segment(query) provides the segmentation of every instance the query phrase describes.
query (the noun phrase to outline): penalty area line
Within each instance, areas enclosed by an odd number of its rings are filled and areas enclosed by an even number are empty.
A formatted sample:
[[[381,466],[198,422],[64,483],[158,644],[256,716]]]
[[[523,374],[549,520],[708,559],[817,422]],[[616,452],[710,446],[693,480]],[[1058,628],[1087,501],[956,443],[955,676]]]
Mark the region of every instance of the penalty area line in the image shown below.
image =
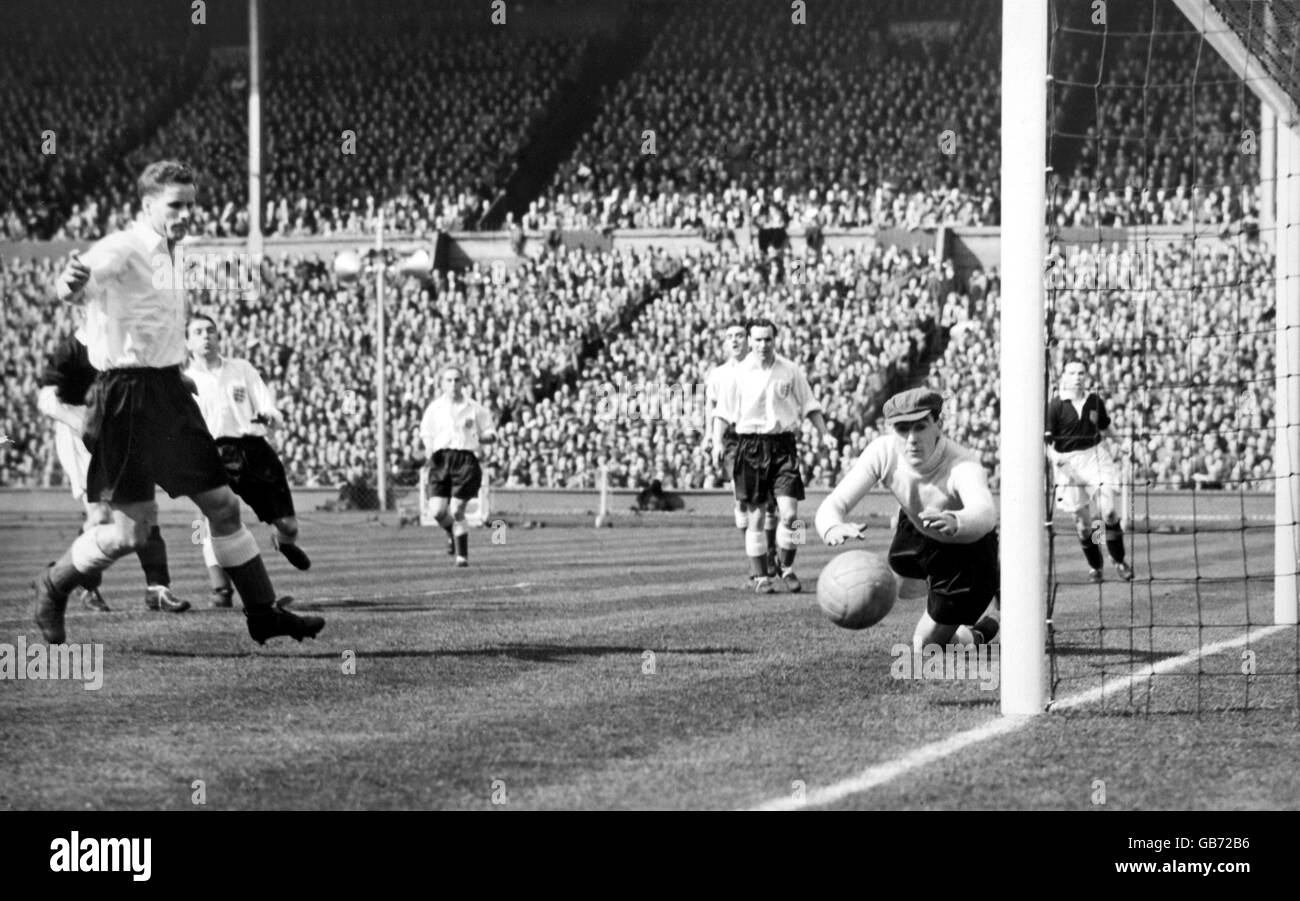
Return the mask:
[[[764,801],[749,810],[793,810],[828,805],[883,785],[911,772],[956,754],[969,747],[1023,729],[1035,720],[1033,716],[1004,716],[983,725],[917,748],[890,761],[869,768],[854,776],[828,786],[808,790],[804,797],[783,796]],[[1172,658],[1144,667],[1132,674],[1102,686],[1064,698],[1049,705],[1052,711],[1072,709],[1099,701],[1117,692],[1130,690],[1133,685],[1147,681],[1157,675],[1183,667],[1202,658],[1266,639],[1293,626],[1275,625],[1258,628],[1235,638],[1212,643]]]

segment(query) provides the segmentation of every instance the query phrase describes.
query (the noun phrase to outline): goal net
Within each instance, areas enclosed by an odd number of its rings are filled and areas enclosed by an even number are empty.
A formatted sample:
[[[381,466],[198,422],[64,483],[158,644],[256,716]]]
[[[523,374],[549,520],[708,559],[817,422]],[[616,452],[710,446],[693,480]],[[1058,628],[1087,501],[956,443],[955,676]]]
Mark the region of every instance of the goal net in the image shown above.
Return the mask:
[[[1004,392],[1004,421],[1010,404],[1047,410],[1037,441],[1050,449],[1041,471],[1038,517],[1046,525],[1045,584],[1047,672],[1027,670],[1021,681],[1041,677],[1052,708],[1125,711],[1300,710],[1300,647],[1296,619],[1300,319],[1297,276],[1296,74],[1294,64],[1300,4],[1154,0],[1129,3],[1056,1],[1049,8],[1043,202],[1048,213],[1041,278],[1041,365],[1032,392]],[[1004,264],[1007,229],[1014,227],[1016,185],[1004,183]],[[1010,436],[1003,421],[1003,478],[1009,443],[1028,451],[1030,427]],[[1004,518],[1031,515],[1013,492],[1004,491]],[[1005,678],[1017,679],[1016,648],[1004,648]],[[1017,341],[1003,309],[1004,362]],[[1023,610],[1013,592],[1003,600],[1013,621]],[[1022,303],[1008,280],[1003,306]]]

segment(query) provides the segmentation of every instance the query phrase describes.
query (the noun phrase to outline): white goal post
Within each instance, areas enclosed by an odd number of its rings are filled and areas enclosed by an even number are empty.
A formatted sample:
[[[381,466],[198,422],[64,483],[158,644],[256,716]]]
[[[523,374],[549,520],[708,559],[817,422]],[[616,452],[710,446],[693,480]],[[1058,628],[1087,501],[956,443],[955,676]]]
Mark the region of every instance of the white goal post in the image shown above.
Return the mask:
[[[1002,0],[1001,161],[1001,235],[1000,388],[1001,504],[1000,537],[1004,560],[1014,564],[1001,566],[1002,642],[1001,712],[1005,715],[1034,715],[1044,712],[1049,695],[1046,641],[1047,584],[1044,513],[1045,309],[1047,118],[1049,11],[1048,0]],[[1276,384],[1274,622],[1296,625],[1298,609],[1296,569],[1300,553],[1300,313],[1300,122],[1295,101],[1252,55],[1209,0],[1174,0],[1177,6],[1264,105],[1265,140],[1276,134],[1276,149],[1270,147],[1263,160],[1276,164],[1276,173],[1260,172],[1265,189],[1276,188],[1272,204],[1276,225]]]

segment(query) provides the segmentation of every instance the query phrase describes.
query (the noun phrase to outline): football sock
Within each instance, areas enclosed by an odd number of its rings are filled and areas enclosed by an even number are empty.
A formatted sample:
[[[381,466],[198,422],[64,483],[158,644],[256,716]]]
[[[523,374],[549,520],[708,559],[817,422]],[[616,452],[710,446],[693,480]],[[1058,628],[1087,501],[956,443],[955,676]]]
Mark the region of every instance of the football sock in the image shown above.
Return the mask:
[[[145,544],[136,551],[146,578],[146,584],[150,586],[169,586],[170,582],[166,545],[159,528],[156,524],[151,530]]]
[[[793,564],[797,550],[794,541],[794,532],[781,522],[773,531],[768,533],[769,539],[777,549],[777,559],[782,570],[788,570]]]
[[[218,565],[207,566],[207,569],[211,588],[215,590],[230,590],[231,583],[224,570]]]
[[[88,574],[84,574],[80,584],[84,588],[88,590],[98,590],[102,584],[102,571],[98,571]]]
[[[275,594],[254,538],[242,524],[235,534],[227,536],[212,535],[212,544],[214,555],[239,594],[246,609],[269,608],[275,603]]]
[[[1119,522],[1105,525],[1105,537],[1107,549],[1111,559],[1117,563],[1125,562],[1125,551],[1122,526]]]
[[[749,561],[751,577],[762,577],[767,575],[767,561],[768,557],[766,537],[762,531],[748,530],[745,533],[746,553]]]
[[[468,554],[468,532],[464,523],[458,520],[453,526],[451,533],[454,541],[457,556],[467,558]]]
[[[1081,539],[1080,544],[1084,555],[1089,565],[1093,569],[1101,569],[1103,566],[1103,560],[1100,548],[1089,539]]]
[[[82,584],[85,577],[73,564],[71,548],[53,564],[49,568],[44,576],[51,593],[59,597],[65,597],[72,589]]]

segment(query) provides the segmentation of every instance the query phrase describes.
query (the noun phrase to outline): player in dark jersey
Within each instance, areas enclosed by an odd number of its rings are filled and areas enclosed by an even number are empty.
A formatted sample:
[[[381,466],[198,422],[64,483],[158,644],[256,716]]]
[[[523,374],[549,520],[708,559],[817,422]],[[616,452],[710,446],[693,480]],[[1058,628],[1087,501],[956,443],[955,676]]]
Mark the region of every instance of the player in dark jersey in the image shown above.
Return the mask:
[[[1094,582],[1102,581],[1103,560],[1100,548],[1101,534],[1120,579],[1133,580],[1133,569],[1126,561],[1120,510],[1117,501],[1121,478],[1113,458],[1101,442],[1110,434],[1111,421],[1101,397],[1086,391],[1086,365],[1078,360],[1069,360],[1062,371],[1058,395],[1049,402],[1046,417],[1048,453],[1054,467],[1057,505],[1074,516],[1081,548],[1089,566],[1089,579]],[[1101,520],[1093,521],[1094,505]]]
[[[55,421],[56,453],[69,481],[73,496],[83,504],[86,514],[83,532],[112,521],[109,505],[89,500],[85,486],[91,457],[82,440],[86,411],[86,397],[98,373],[90,364],[83,333],[80,329],[56,345],[38,379],[38,408]],[[166,545],[158,526],[154,524],[145,542],[136,551],[146,578],[145,602],[148,609],[179,613],[189,609],[189,603],[176,597],[171,591]],[[99,591],[103,573],[93,573],[79,588],[83,605],[88,609],[106,612],[110,609]]]

